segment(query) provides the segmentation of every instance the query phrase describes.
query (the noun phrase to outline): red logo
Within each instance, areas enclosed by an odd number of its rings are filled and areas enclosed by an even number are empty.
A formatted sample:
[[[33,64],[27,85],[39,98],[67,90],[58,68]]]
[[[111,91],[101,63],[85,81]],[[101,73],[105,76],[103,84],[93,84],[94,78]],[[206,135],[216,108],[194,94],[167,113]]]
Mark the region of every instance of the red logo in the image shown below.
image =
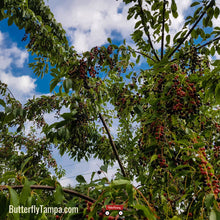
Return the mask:
[[[123,205],[106,205],[106,209],[109,210],[123,210]]]

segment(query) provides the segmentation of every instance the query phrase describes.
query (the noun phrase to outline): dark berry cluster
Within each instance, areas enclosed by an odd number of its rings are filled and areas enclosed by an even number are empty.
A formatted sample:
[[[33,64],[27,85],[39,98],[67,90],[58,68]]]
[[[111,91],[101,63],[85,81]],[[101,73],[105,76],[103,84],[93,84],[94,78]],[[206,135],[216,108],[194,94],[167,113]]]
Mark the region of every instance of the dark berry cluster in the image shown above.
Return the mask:
[[[168,164],[167,164],[165,159],[164,159],[163,155],[159,154],[158,153],[157,158],[158,158],[160,167],[163,168],[168,167]]]
[[[215,158],[219,158],[220,146],[214,146],[214,151],[213,149],[214,153],[214,156]]]
[[[207,156],[205,150],[205,148],[200,148],[199,151],[199,157],[201,161],[201,163],[199,165],[201,175],[204,176],[205,181],[205,185],[209,187],[213,192],[216,196],[217,196],[220,191],[219,182],[219,181],[215,175],[214,175],[212,167],[208,164],[207,160]]]
[[[188,118],[190,115],[197,114],[201,105],[200,101],[200,97],[197,92],[194,83],[191,82],[187,79],[183,84],[180,80],[178,75],[174,78],[172,87],[169,91],[167,95],[168,99],[167,98],[166,106],[168,113],[177,114],[182,118]]]

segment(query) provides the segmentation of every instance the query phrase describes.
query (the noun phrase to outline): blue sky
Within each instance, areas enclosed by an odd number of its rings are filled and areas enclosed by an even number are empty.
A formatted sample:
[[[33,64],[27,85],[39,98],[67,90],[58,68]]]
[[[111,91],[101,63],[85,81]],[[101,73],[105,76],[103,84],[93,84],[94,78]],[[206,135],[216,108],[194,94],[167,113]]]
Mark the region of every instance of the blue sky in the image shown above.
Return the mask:
[[[123,5],[122,1],[110,0],[50,0],[46,2],[50,7],[57,21],[61,23],[66,31],[68,39],[71,45],[74,45],[75,49],[80,53],[88,50],[95,46],[100,46],[107,43],[107,38],[109,37],[118,42],[122,42],[125,38],[128,43],[132,45],[130,38],[135,23],[134,19],[127,21],[127,16],[128,6]],[[48,74],[42,79],[36,77],[32,70],[28,68],[28,63],[33,62],[33,57],[26,51],[25,46],[26,42],[21,41],[24,35],[24,30],[19,30],[14,24],[8,28],[7,19],[0,22],[0,80],[8,84],[9,88],[17,99],[24,103],[30,97],[49,94],[49,84],[52,77]],[[64,169],[66,169],[67,175],[61,181],[62,185],[74,184],[76,175],[83,174],[87,180],[93,171],[98,171],[103,162],[92,159],[87,163],[84,161],[77,163],[72,160],[68,159],[67,155],[61,158],[56,150],[54,150],[54,155],[57,160],[58,164],[62,164]],[[185,16],[190,14],[189,7],[193,0],[176,0],[178,8],[179,16],[177,19],[171,19],[172,23],[170,30],[172,36],[182,28]],[[53,114],[47,114],[45,119],[49,123],[53,123],[55,119]],[[107,175],[111,178],[116,168],[114,166]],[[30,130],[31,123],[27,123],[26,128],[26,132]],[[219,19],[214,21],[214,25],[218,25]],[[114,133],[116,126],[111,130]],[[155,45],[156,49],[161,45]]]

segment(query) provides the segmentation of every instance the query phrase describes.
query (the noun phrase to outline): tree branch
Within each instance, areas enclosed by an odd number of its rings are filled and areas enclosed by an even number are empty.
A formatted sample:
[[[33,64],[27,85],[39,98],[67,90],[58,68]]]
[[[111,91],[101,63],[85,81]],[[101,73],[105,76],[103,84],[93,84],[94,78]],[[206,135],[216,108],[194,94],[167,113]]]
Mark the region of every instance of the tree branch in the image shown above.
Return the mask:
[[[67,189],[63,189],[63,192],[76,196],[89,201],[94,203],[95,201],[96,203],[96,200],[90,197],[73,190]],[[31,185],[30,188],[32,189],[36,189],[51,190],[55,190],[56,188],[51,186],[39,185]],[[13,186],[9,186],[13,189],[21,189],[25,186],[23,185],[17,185]],[[1,185],[0,188],[0,190],[8,190],[8,187],[5,185]]]
[[[145,21],[146,23],[146,19],[144,15],[144,12],[143,12],[141,0],[138,0],[139,5],[140,9],[141,15],[140,15],[142,20],[142,24],[144,27],[145,34],[147,35],[149,43],[153,51],[153,53],[158,61],[160,61],[160,60],[156,52],[152,43],[152,42],[151,38],[149,34],[148,27],[147,28]]]
[[[118,152],[114,142],[111,136],[110,132],[104,119],[102,115],[100,114],[102,113],[99,113],[99,117],[101,120],[104,126],[109,138],[110,142],[111,145],[115,155],[118,162],[123,175],[125,177],[127,176],[125,172],[124,168],[120,160]]]
[[[154,59],[148,55],[139,51],[135,50],[131,49],[133,50],[129,49],[128,50],[128,51],[137,53],[152,60],[152,61],[156,62],[155,59]]]
[[[163,6],[163,10],[162,17],[163,15],[162,28],[162,33],[161,48],[161,60],[163,57],[164,43],[164,34],[165,20],[165,12],[166,4],[166,0],[164,0]]]
[[[220,37],[218,37],[214,39],[196,48],[196,50],[198,50],[214,42],[215,41],[220,40]]]
[[[206,43],[200,46],[195,48],[197,50],[198,50],[214,42],[218,40],[220,40],[220,37],[216,37],[218,38],[213,39]],[[174,59],[169,62],[173,62],[177,60],[177,58]],[[188,52],[184,54],[182,55],[184,56],[190,53],[191,52]]]
[[[172,57],[172,56],[179,48],[184,42],[190,34],[194,29],[196,26],[200,21],[206,13],[207,9],[212,5],[212,0],[207,7],[208,8],[205,8],[203,12],[197,20],[193,26],[188,32],[186,35],[180,42],[177,46],[171,53],[168,57],[168,59]]]

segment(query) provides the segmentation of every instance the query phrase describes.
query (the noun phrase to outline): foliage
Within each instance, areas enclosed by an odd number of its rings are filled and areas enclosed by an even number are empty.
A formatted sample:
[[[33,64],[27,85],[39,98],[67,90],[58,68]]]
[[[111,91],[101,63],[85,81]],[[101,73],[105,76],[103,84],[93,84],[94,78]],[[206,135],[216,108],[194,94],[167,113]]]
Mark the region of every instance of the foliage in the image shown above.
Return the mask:
[[[177,4],[175,0],[168,1],[156,0],[124,0],[124,4],[130,4],[127,19],[136,18],[136,23],[132,37],[137,49],[133,48],[126,44],[114,45],[110,38],[107,46],[95,47],[79,56],[69,45],[61,25],[57,23],[49,9],[42,0],[24,1],[3,0],[0,4],[0,20],[8,18],[8,25],[15,23],[20,29],[24,28],[26,32],[23,41],[28,40],[27,50],[36,55],[36,62],[29,65],[37,75],[42,77],[49,72],[53,78],[49,88],[54,95],[31,99],[23,106],[12,97],[6,95],[7,87],[1,83],[1,93],[4,98],[0,102],[3,109],[1,113],[1,159],[3,163],[1,183],[8,186],[8,193],[0,192],[1,218],[18,219],[51,219],[54,214],[42,213],[36,216],[30,215],[9,214],[8,204],[15,205],[21,204],[26,206],[37,205],[71,207],[77,206],[80,210],[78,214],[58,213],[57,219],[119,219],[118,212],[114,210],[109,217],[104,215],[106,204],[124,204],[124,215],[132,219],[218,219],[220,214],[219,199],[220,190],[219,181],[220,121],[219,117],[220,89],[219,60],[209,60],[209,55],[220,54],[219,45],[219,27],[213,27],[212,19],[218,17],[220,12],[214,0],[193,1],[191,7],[195,14],[186,18],[183,28],[173,37],[170,31],[170,22],[178,17]],[[75,189],[87,195],[91,201],[84,201],[81,196],[72,198],[63,191],[57,180],[51,178],[47,168],[41,162],[42,158],[54,167],[58,177],[62,177],[62,171],[57,170],[55,161],[48,155],[52,144],[56,146],[62,155],[66,152],[75,160],[88,159],[92,156],[103,160],[104,165],[99,173],[107,172],[107,167],[117,161],[121,169],[111,181],[106,178],[93,180],[94,172],[89,183],[81,176],[77,177],[78,185]],[[38,139],[32,134],[25,138],[23,128],[27,120],[34,121],[44,134],[44,138]],[[48,125],[44,120],[44,114],[57,111],[58,122]],[[32,184],[52,186],[56,188],[54,194],[45,190],[31,189]],[[116,118],[119,122],[117,135],[112,137],[109,130]],[[26,154],[18,155],[15,145],[25,146]],[[24,185],[21,191],[11,187],[18,184]],[[62,107],[68,108],[68,112],[60,114]],[[16,126],[17,132],[9,132],[9,128]],[[161,45],[159,51],[154,48],[154,43]],[[138,183],[138,188],[131,185],[134,180]],[[39,169],[33,169],[31,164],[35,164]],[[147,66],[138,64],[147,61]],[[106,108],[110,105],[111,109]]]

